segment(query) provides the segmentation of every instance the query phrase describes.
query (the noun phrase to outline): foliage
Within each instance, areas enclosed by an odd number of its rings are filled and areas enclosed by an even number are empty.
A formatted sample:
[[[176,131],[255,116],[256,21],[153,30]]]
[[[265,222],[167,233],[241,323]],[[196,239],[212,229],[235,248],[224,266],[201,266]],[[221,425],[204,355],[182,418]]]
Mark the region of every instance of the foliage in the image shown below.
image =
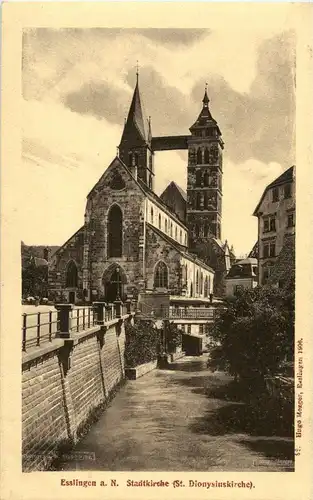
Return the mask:
[[[182,333],[180,329],[173,323],[169,323],[167,330],[167,341],[168,353],[172,353],[176,352],[176,348],[182,345]]]
[[[42,298],[47,297],[48,289],[48,270],[47,266],[36,267],[33,259],[25,263],[22,270],[22,293],[23,297],[33,296],[37,296]]]
[[[277,373],[282,363],[286,358],[291,359],[293,354],[294,334],[294,293],[269,286],[265,286],[249,290],[242,290],[234,298],[227,300],[225,309],[220,312],[211,331],[211,355],[209,363],[210,367],[225,370],[241,379],[254,384],[258,381],[263,383],[266,376],[272,376]]]
[[[156,329],[152,321],[137,321],[134,325],[126,324],[125,362],[126,366],[132,368],[156,359],[161,349],[161,334],[160,330]]]

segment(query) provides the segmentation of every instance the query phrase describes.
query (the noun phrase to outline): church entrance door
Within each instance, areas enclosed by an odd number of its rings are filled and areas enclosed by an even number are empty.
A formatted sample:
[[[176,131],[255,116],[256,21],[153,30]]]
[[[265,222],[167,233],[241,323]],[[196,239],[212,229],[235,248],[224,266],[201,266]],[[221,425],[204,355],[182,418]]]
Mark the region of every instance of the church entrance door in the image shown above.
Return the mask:
[[[105,302],[112,303],[117,300],[121,300],[124,301],[125,299],[124,285],[127,282],[125,273],[123,269],[118,265],[114,265],[109,268],[103,277],[104,291]]]

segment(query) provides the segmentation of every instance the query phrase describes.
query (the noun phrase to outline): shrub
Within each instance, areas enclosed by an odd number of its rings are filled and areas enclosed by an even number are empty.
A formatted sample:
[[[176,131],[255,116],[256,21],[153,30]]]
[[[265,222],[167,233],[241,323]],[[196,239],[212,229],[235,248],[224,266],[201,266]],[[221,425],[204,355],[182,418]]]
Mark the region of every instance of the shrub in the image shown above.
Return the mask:
[[[161,334],[160,330],[156,329],[152,321],[139,321],[134,324],[136,325],[126,324],[126,331],[125,354],[125,362],[127,367],[132,368],[145,363],[155,360],[160,352],[161,346]]]

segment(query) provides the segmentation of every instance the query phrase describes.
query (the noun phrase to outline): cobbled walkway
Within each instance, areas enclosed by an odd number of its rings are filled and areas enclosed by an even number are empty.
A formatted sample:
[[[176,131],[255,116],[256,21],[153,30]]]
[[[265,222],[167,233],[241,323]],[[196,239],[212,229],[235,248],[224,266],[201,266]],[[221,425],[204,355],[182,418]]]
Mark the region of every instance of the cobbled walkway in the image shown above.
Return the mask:
[[[292,470],[293,444],[292,439],[278,436],[251,435],[242,429],[240,421],[232,419],[241,403],[210,397],[208,390],[220,387],[231,379],[221,372],[211,373],[206,366],[207,357],[204,355],[200,357],[186,357],[179,360],[167,370],[156,370],[135,381],[127,381],[126,385],[121,389],[99,420],[85,437],[61,463],[59,470],[162,471],[285,471]]]

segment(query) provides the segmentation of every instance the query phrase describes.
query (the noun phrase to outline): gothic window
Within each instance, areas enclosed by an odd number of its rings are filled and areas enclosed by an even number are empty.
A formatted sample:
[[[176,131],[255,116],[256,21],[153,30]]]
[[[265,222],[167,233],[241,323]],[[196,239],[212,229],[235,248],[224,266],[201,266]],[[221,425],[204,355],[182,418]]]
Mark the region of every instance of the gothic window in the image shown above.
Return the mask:
[[[203,178],[204,184],[204,186],[207,187],[209,186],[209,175],[207,171],[204,174],[204,180]]]
[[[165,219],[165,231],[167,234],[167,219]]]
[[[197,153],[197,164],[202,164],[202,152],[201,148],[198,148]]]
[[[204,163],[207,164],[209,163],[209,151],[207,147],[206,146],[204,153]]]
[[[166,265],[163,261],[160,261],[157,265],[155,269],[154,278],[154,287],[157,288],[168,288],[168,269]]]
[[[177,226],[175,226],[175,238],[177,241]]]
[[[72,288],[76,288],[78,285],[78,274],[77,267],[74,261],[70,261],[67,266],[66,275],[66,287]]]
[[[197,192],[196,197],[196,209],[199,210],[200,210],[201,206],[201,193],[199,192]]]
[[[207,224],[204,224],[204,237],[207,237],[208,235],[208,228]]]
[[[170,235],[172,238],[173,234],[173,226],[171,221],[170,223]]]
[[[160,230],[161,228],[161,214],[159,214],[158,220],[158,224]]]
[[[201,186],[202,174],[201,170],[197,170],[196,173],[196,186],[199,187]]]
[[[130,151],[129,156],[128,166],[129,164],[130,168],[133,164],[133,155]]]
[[[122,177],[119,172],[115,172],[113,176],[112,180],[110,184],[110,188],[114,190],[121,190],[125,188],[125,183]]]
[[[153,207],[151,207],[150,215],[150,219],[152,224],[154,223],[154,218]]]
[[[109,211],[108,220],[107,230],[108,240],[108,257],[122,257],[122,224],[123,222],[121,209],[117,205],[113,205]]]

